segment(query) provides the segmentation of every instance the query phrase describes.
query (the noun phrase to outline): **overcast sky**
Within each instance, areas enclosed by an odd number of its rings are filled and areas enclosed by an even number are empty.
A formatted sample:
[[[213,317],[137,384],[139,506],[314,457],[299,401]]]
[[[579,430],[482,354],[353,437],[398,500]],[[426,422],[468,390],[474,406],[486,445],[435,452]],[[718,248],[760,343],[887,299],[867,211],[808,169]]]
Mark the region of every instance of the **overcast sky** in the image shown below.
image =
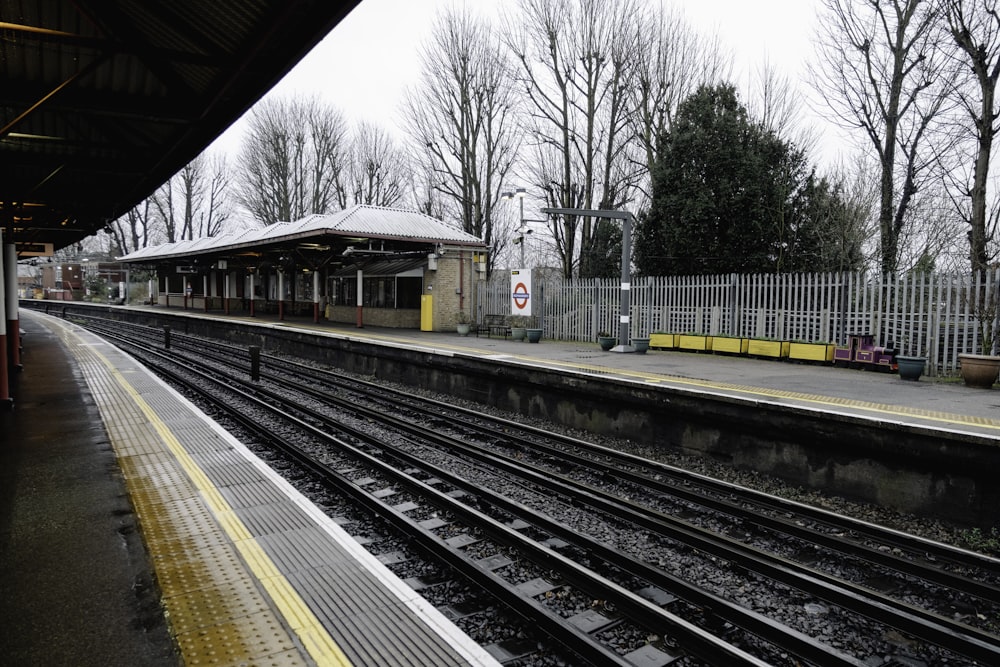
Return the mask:
[[[439,10],[461,4],[461,0],[363,0],[354,10],[272,90],[271,95],[317,94],[342,110],[351,120],[370,119],[395,132],[404,91],[419,75],[418,48],[429,35],[434,17]],[[662,0],[680,7],[695,26],[705,33],[716,32],[735,53],[737,76],[745,75],[767,60],[793,80],[801,80],[805,60],[812,57],[812,39],[819,0]],[[234,157],[239,147],[242,124],[238,123],[217,141],[214,147]],[[467,0],[487,16],[496,16],[501,5],[514,6],[512,0]]]

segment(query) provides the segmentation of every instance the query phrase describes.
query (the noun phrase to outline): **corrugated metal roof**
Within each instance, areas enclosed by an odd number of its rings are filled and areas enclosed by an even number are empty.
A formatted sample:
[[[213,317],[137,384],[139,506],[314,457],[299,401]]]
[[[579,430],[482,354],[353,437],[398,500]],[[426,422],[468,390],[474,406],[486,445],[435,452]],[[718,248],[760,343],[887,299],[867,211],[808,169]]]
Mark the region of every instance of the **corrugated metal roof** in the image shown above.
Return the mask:
[[[248,248],[275,245],[293,241],[326,236],[334,236],[372,240],[391,240],[420,243],[443,243],[480,248],[486,247],[482,240],[442,221],[418,212],[401,209],[360,205],[328,215],[311,215],[294,222],[285,222],[243,232],[155,246],[142,249],[119,258],[120,261],[159,260],[193,255],[218,254]]]
[[[193,158],[269,89],[358,4],[359,0],[100,0],[1,0],[0,5],[0,80],[4,89],[0,104],[0,228],[13,228],[16,243],[52,242],[58,250],[89,236],[132,208]],[[330,67],[350,67],[335,62]]]

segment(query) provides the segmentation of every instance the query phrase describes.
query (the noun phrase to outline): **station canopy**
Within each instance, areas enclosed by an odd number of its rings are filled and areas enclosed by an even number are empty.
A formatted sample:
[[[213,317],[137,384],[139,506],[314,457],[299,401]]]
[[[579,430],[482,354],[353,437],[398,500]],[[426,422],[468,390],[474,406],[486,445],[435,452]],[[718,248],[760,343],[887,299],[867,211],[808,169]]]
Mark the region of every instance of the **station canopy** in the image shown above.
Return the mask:
[[[269,90],[357,4],[357,0],[23,0],[1,0],[0,9],[0,225],[24,255],[24,250],[49,244],[54,251],[68,246],[98,231],[134,207],[197,155]],[[330,63],[330,67],[350,67],[349,63]]]
[[[379,260],[426,258],[431,253],[467,249],[473,252],[486,252],[486,247],[482,240],[440,220],[415,211],[365,205],[360,205],[327,215],[311,215],[294,222],[286,222],[225,234],[146,247],[119,258],[120,262],[151,267],[167,264],[188,267],[192,270],[215,267],[221,259],[233,263],[233,268],[240,266],[265,269],[270,266],[291,266],[344,268]]]

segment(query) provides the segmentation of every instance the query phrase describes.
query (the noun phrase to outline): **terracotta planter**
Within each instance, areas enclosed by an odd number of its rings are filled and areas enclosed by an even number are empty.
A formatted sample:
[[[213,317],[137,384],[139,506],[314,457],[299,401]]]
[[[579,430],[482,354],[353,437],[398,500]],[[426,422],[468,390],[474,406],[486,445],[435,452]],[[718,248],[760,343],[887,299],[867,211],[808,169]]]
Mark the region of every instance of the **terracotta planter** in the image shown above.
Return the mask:
[[[1000,373],[1000,356],[972,354],[959,354],[960,371],[966,385],[972,387],[990,389],[997,380]]]

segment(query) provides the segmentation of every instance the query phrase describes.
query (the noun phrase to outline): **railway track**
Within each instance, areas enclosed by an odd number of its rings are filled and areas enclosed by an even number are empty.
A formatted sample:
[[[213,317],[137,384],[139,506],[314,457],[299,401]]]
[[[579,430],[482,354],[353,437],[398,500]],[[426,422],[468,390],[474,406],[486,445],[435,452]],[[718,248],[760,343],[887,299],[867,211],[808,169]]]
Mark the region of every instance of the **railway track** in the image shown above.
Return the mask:
[[[897,649],[887,638],[896,633],[922,645],[918,659],[949,664],[1000,664],[1000,639],[988,630],[955,619],[954,608],[978,609],[986,629],[997,620],[999,564],[991,559],[731,485],[570,438],[418,398],[286,360],[265,359],[261,382],[248,381],[249,361],[245,350],[209,351],[204,340],[179,338],[202,367],[213,354],[214,394],[243,385],[242,393],[278,418],[295,420],[301,433],[333,443],[354,463],[318,464],[305,451],[285,451],[301,465],[356,493],[356,499],[434,554],[442,542],[452,548],[435,556],[499,598],[505,586],[522,594],[503,603],[562,645],[596,664],[636,664],[636,657],[599,641],[601,630],[613,626],[663,665],[675,659],[731,664],[744,660],[791,664],[874,664],[865,648],[876,644],[889,665]],[[835,642],[767,613],[768,599],[792,599],[795,607],[823,615],[839,636]],[[590,608],[569,616],[565,609],[535,618],[558,599],[592,600]],[[497,572],[519,571],[522,560],[537,577],[509,582]],[[832,561],[839,572],[867,572],[862,583],[829,572]],[[686,568],[722,582],[693,581],[681,574]],[[415,521],[402,518],[401,506],[424,517]],[[158,354],[154,346],[142,351],[145,360]],[[165,357],[180,361],[176,347]],[[379,438],[367,435],[376,422]],[[242,359],[236,374],[226,369]],[[492,576],[476,577],[483,568]],[[271,434],[280,443],[289,437]]]

